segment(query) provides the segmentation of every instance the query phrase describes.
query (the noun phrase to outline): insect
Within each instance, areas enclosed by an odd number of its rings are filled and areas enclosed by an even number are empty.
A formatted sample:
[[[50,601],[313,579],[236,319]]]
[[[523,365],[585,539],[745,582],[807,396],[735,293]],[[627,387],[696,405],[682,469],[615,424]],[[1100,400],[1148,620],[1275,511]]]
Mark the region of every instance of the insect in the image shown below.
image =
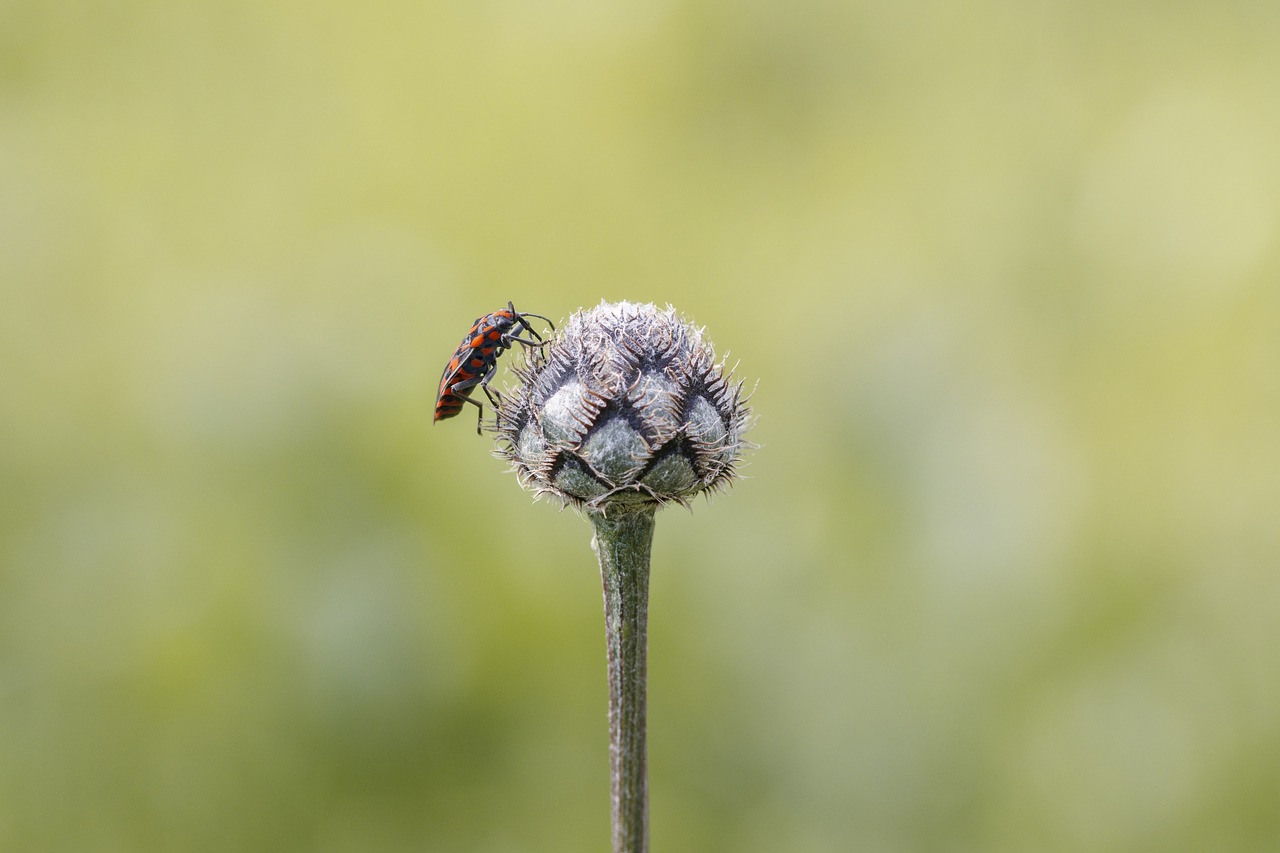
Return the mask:
[[[526,317],[535,317],[546,321],[554,332],[555,327],[548,318],[538,314],[517,312],[510,301],[507,307],[478,318],[453,354],[446,366],[440,382],[432,423],[456,416],[462,410],[464,402],[478,406],[477,434],[481,433],[483,404],[470,398],[476,386],[480,386],[491,403],[497,407],[498,403],[488,386],[495,374],[497,358],[517,342],[526,346],[540,347],[547,344],[528,322]],[[519,337],[520,330],[526,330],[535,340]]]

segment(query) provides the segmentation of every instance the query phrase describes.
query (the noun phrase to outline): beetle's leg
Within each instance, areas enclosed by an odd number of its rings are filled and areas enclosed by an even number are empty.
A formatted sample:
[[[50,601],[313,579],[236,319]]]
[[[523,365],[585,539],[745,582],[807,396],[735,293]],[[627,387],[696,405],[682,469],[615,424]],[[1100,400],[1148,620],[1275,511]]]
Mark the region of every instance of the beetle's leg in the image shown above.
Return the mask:
[[[477,380],[481,389],[494,407],[496,409],[501,407],[501,396],[497,391],[490,388],[490,384],[496,373],[497,365],[496,357],[489,370],[481,379]],[[479,420],[477,430],[481,435],[481,426]]]
[[[487,395],[489,390],[482,384],[492,377],[492,371],[485,377],[473,377],[453,384],[448,388],[457,398],[477,406],[479,410],[477,428],[477,433],[482,435],[481,426],[483,414],[483,404],[467,395],[462,394],[457,392],[473,389],[476,385],[480,385]]]
[[[546,346],[551,342],[541,340],[535,341],[522,338],[512,335],[508,335],[503,339],[508,342],[518,342],[527,346],[540,347]]]
[[[477,434],[481,436],[482,430],[481,428],[483,416],[483,404],[476,400],[469,397],[462,397],[463,400],[478,407],[477,426]]]

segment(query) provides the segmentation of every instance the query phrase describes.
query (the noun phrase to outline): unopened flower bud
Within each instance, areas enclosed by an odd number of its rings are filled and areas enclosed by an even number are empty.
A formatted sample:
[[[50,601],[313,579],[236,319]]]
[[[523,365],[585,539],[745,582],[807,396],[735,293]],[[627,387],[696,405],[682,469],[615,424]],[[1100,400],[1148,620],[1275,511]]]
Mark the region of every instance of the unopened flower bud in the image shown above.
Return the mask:
[[[550,493],[573,505],[600,510],[619,504],[683,502],[700,492],[729,485],[746,442],[741,438],[750,420],[740,381],[734,381],[703,337],[702,330],[683,322],[671,307],[660,311],[653,304],[603,303],[593,309],[576,313],[545,349],[530,350],[526,364],[516,370],[520,385],[498,406],[496,428],[502,443],[500,453],[511,461],[522,483],[540,493]]]

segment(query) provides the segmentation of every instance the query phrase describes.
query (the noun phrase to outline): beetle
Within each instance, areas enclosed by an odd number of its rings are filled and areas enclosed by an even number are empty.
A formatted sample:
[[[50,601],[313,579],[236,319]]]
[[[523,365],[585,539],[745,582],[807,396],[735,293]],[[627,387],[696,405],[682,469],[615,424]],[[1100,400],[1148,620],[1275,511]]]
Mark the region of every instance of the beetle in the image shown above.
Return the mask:
[[[525,346],[540,347],[549,344],[533,328],[526,318],[533,317],[546,321],[554,332],[555,326],[547,317],[529,312],[518,312],[510,300],[507,307],[478,318],[451,357],[442,375],[436,400],[433,423],[456,416],[462,410],[464,402],[478,406],[477,434],[481,434],[483,404],[470,397],[478,385],[493,405],[499,405],[488,385],[495,375],[497,358],[517,342]],[[535,340],[519,337],[521,330],[527,331]]]

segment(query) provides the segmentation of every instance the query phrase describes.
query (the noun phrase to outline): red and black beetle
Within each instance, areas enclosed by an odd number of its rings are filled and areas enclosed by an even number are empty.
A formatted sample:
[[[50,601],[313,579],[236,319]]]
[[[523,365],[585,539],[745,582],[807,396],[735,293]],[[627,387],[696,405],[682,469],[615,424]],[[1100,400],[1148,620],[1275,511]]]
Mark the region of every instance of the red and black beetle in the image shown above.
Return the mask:
[[[555,327],[548,318],[538,314],[517,312],[510,301],[507,307],[478,318],[457,348],[446,366],[440,382],[432,423],[456,416],[462,410],[464,402],[478,406],[477,434],[481,433],[483,404],[470,397],[478,384],[493,405],[498,404],[488,386],[496,371],[497,358],[517,342],[527,346],[543,346],[547,344],[528,322],[525,317],[535,317],[546,321],[554,332]],[[520,330],[526,330],[535,340],[519,337]]]

